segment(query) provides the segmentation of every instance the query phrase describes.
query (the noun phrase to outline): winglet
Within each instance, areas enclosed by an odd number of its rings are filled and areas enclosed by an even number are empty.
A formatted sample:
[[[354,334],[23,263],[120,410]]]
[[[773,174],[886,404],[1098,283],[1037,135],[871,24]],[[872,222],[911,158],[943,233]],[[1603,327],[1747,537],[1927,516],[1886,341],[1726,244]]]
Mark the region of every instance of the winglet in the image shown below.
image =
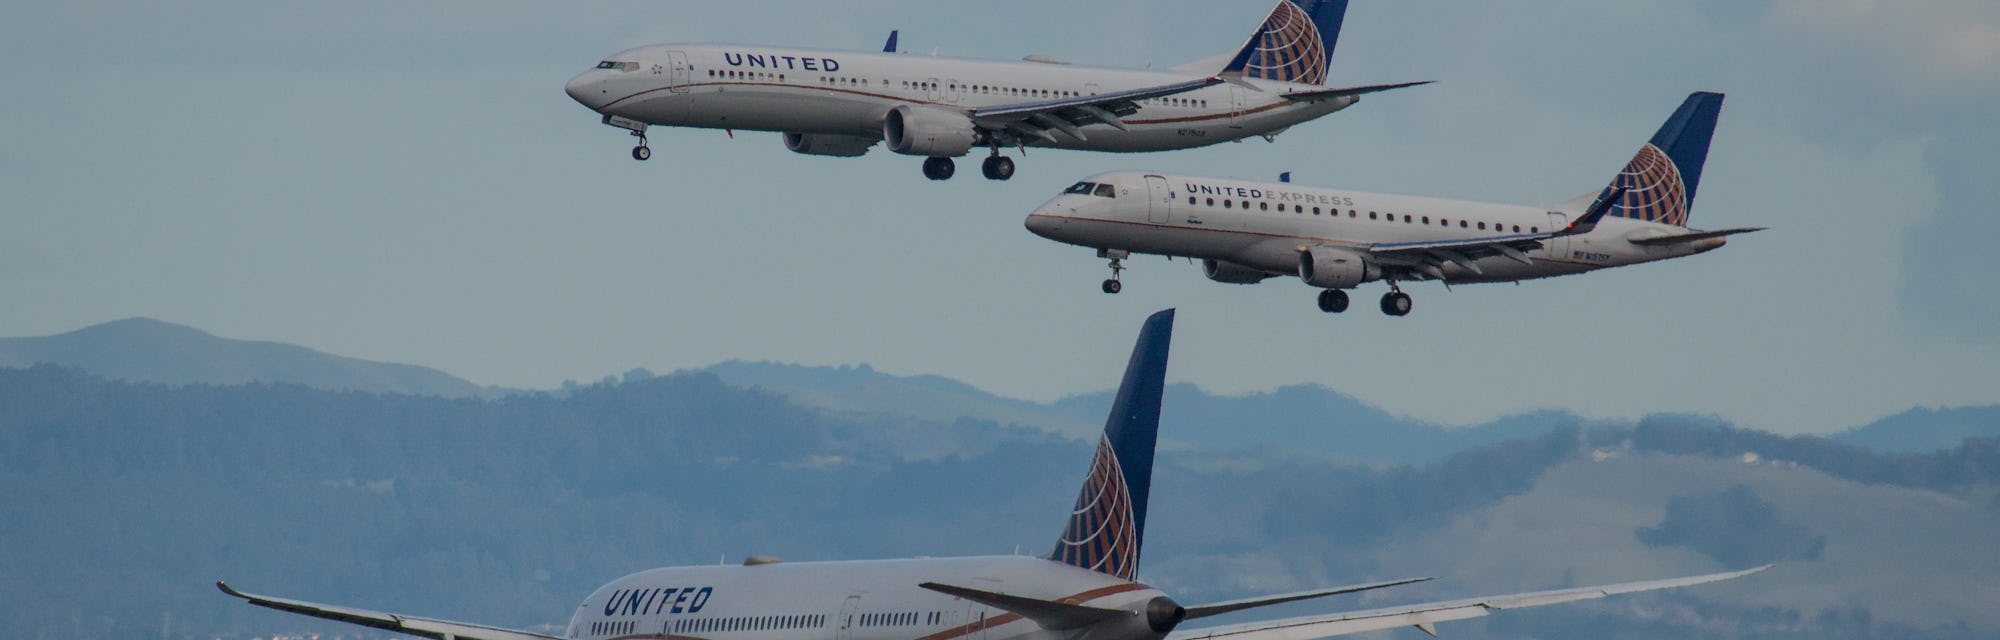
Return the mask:
[[[222,580],[217,580],[215,584],[219,590],[228,595],[248,600],[250,596],[231,587]]]
[[[892,30],[887,39],[882,50],[884,53],[896,53],[897,51],[899,30]]]

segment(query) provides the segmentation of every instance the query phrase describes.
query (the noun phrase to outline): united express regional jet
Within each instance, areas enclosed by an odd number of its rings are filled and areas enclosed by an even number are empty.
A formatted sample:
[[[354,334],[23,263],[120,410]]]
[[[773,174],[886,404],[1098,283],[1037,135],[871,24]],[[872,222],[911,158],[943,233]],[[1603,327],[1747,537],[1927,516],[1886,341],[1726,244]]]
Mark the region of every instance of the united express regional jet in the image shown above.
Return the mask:
[[[1497,610],[1547,605],[1623,593],[1699,584],[1738,577],[1764,569],[1400,606],[1181,630],[1183,622],[1243,609],[1407,584],[1424,578],[1387,581],[1190,606],[1137,579],[1173,315],[1168,309],[1145,321],[1093,459],[1062,533],[1047,557],[1011,556],[833,562],[783,562],[755,555],[741,566],[697,566],[650,569],[619,578],[589,594],[575,610],[562,640],[1304,640],[1411,625],[1435,635],[1434,623],[1486,615]],[[243,593],[218,581],[223,592],[260,606],[442,640],[558,640],[557,636]]]
[[[1093,248],[1110,261],[1113,276],[1101,285],[1106,294],[1120,291],[1121,260],[1136,252],[1201,260],[1206,277],[1224,283],[1253,284],[1275,276],[1294,276],[1319,289],[1319,309],[1335,314],[1348,308],[1348,289],[1381,279],[1391,288],[1380,301],[1384,314],[1406,316],[1413,304],[1397,283],[1430,279],[1447,283],[1505,282],[1565,275],[1698,254],[1723,246],[1727,235],[1761,230],[1760,226],[1699,232],[1686,226],[1724,96],[1700,91],[1691,95],[1606,187],[1550,209],[1142,172],[1109,172],[1080,181],[1029,215],[1025,226],[1034,233],[1056,241]]]
[[[880,141],[895,153],[925,157],[923,174],[936,181],[954,175],[955,159],[981,147],[989,152],[981,171],[990,180],[1010,179],[1015,163],[1000,150],[1032,146],[1112,152],[1140,152],[1193,148],[1260,135],[1270,140],[1289,127],[1352,106],[1363,94],[1416,85],[1422,82],[1339,88],[1326,87],[1328,68],[1347,5],[1347,0],[1280,0],[1264,22],[1236,52],[1162,71],[1129,70],[1075,65],[1037,55],[1015,62],[895,54],[893,33],[884,53],[794,49],[757,45],[693,43],[644,46],[614,54],[566,83],[566,93],[602,116],[601,121],[639,137],[631,155],[640,161],[651,157],[645,134],[651,125],[782,132],[787,149],[809,155],[861,156]]]

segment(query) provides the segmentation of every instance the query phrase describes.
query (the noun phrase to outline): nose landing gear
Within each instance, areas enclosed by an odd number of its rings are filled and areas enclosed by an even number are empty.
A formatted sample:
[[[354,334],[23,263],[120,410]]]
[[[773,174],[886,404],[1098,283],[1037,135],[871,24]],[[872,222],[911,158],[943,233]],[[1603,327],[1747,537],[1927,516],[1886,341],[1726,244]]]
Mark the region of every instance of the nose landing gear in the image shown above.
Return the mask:
[[[1122,259],[1129,257],[1129,251],[1113,249],[1099,249],[1098,257],[1109,259],[1109,267],[1112,272],[1112,277],[1102,281],[1101,290],[1107,294],[1116,294],[1123,290],[1120,275],[1123,269]]]

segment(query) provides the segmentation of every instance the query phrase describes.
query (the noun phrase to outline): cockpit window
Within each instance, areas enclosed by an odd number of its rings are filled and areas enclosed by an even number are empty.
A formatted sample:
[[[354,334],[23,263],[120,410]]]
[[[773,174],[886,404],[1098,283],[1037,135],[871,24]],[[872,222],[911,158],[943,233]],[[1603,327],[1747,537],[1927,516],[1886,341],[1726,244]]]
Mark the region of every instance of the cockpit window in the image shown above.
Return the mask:
[[[1092,194],[1102,197],[1115,198],[1116,194],[1114,187],[1108,184],[1097,184]]]
[[[1090,193],[1097,184],[1085,181],[1087,182],[1079,182],[1064,191],[1065,194],[1082,194],[1086,195]]]
[[[614,61],[606,60],[600,62],[596,69],[613,69],[623,71],[631,71],[637,69],[639,63],[627,61]]]

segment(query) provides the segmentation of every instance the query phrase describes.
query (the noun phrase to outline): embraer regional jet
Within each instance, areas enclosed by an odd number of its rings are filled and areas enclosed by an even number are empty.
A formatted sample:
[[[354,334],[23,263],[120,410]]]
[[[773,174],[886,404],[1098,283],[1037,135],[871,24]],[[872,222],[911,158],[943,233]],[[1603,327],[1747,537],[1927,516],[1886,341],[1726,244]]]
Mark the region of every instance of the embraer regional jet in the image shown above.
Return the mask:
[[[1347,0],[1280,0],[1264,22],[1236,52],[1161,72],[1080,66],[1038,55],[1015,62],[895,54],[893,33],[884,53],[792,49],[757,45],[692,43],[645,46],[614,54],[566,83],[567,95],[602,115],[601,121],[639,137],[631,156],[643,161],[652,155],[645,136],[651,125],[782,132],[787,149],[809,155],[861,156],[880,141],[895,153],[925,157],[923,173],[933,181],[954,175],[955,159],[981,147],[989,151],[981,171],[988,179],[1007,180],[1015,166],[1000,150],[1032,146],[1112,152],[1144,152],[1199,147],[1256,136],[1271,139],[1289,127],[1346,108],[1364,94],[1424,83],[1332,88],[1324,86]]]
[[[1201,259],[1206,277],[1224,283],[1253,284],[1275,276],[1292,275],[1319,289],[1319,309],[1337,313],[1348,308],[1347,289],[1379,279],[1391,287],[1380,301],[1384,314],[1406,316],[1413,304],[1398,282],[1431,279],[1447,283],[1505,282],[1558,276],[1697,254],[1723,246],[1727,235],[1761,230],[1761,226],[1698,232],[1686,226],[1724,95],[1699,91],[1691,95],[1607,187],[1552,209],[1139,172],[1114,172],[1091,177],[1075,184],[1028,216],[1025,226],[1034,233],[1061,242],[1094,248],[1111,263],[1112,277],[1102,284],[1106,294],[1120,291],[1121,259],[1140,253]]]
[[[1179,628],[1187,621],[1250,608],[1400,585],[1427,579],[1403,579],[1188,606],[1137,579],[1173,315],[1168,309],[1145,321],[1093,458],[1064,529],[1047,557],[1011,556],[833,562],[784,562],[754,555],[741,566],[694,566],[651,569],[619,578],[589,594],[575,611],[562,638],[570,640],[1304,640],[1412,625],[1435,636],[1435,623],[1486,615],[1492,612],[1731,579],[1769,567],[1680,578],[1485,597],[1186,629]],[[223,592],[260,606],[442,640],[559,640],[556,636],[243,593],[218,581]]]

